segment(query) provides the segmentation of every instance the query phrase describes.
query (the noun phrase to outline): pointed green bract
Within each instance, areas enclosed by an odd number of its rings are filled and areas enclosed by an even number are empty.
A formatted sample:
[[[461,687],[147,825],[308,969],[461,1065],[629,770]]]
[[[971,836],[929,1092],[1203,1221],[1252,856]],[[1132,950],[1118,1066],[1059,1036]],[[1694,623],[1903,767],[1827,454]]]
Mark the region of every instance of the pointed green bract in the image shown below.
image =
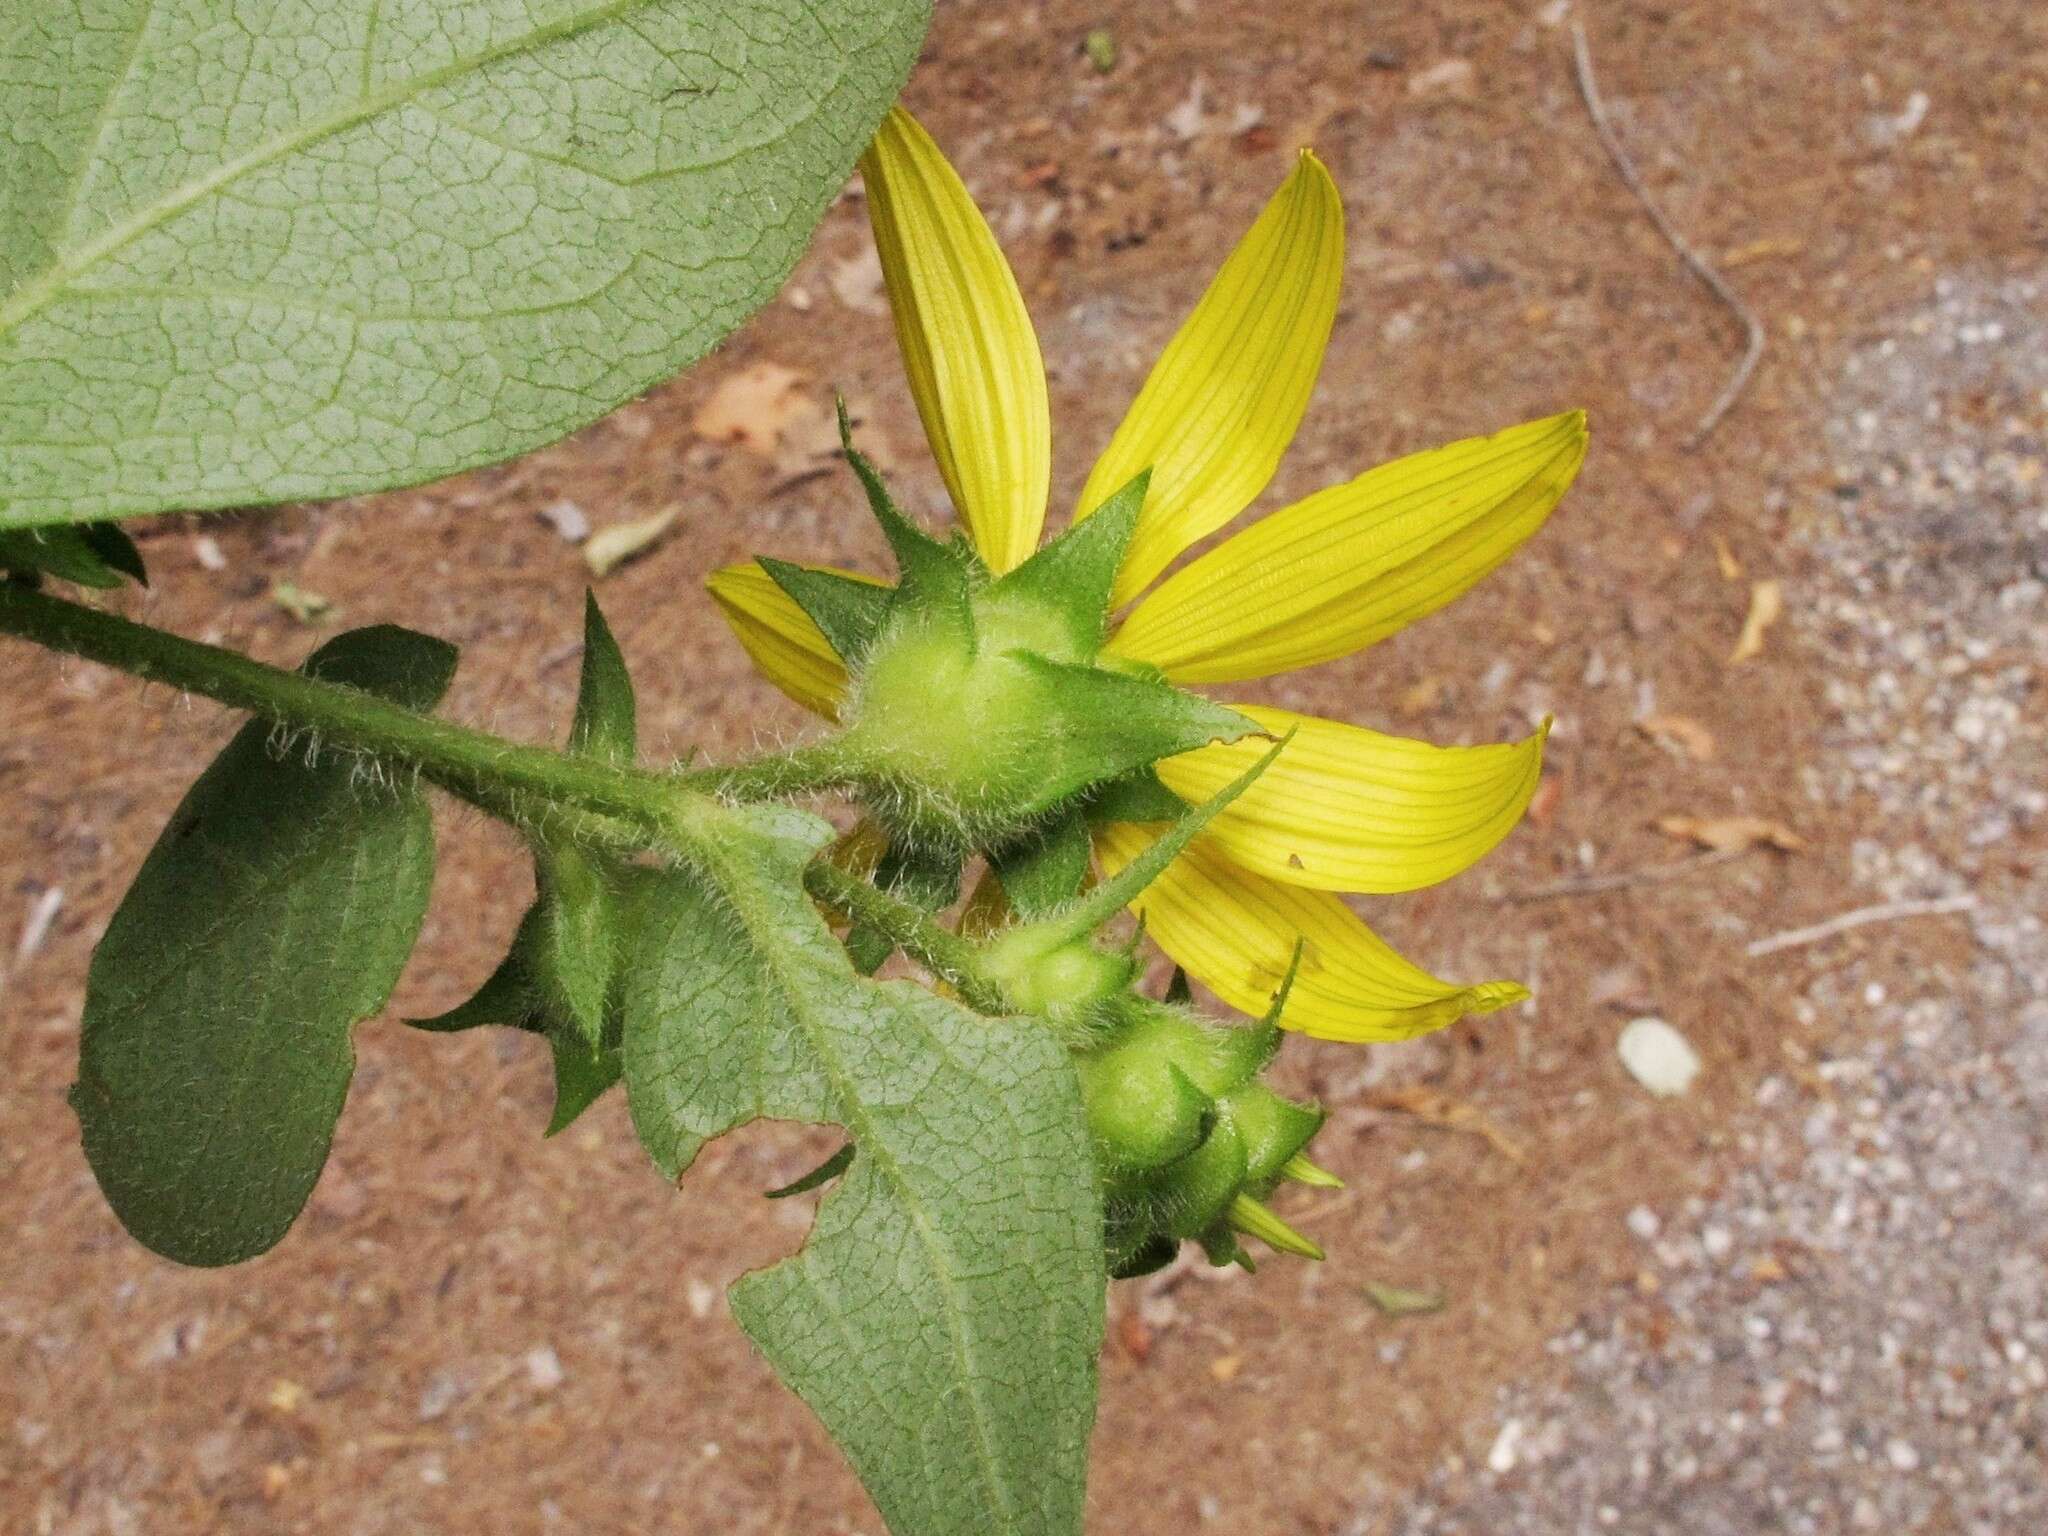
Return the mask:
[[[22,0],[0,27],[0,528],[342,495],[428,480],[551,442],[690,364],[775,292],[903,83],[929,18],[924,0],[509,0],[457,5],[418,0],[324,0],[310,8],[247,0],[171,5],[135,0]]]
[[[885,585],[857,580],[835,571],[807,567],[765,556],[756,556],[757,562],[787,595],[805,612],[841,659],[849,664],[858,663],[880,628],[889,609],[893,590]]]
[[[1090,823],[1119,822],[1150,824],[1178,820],[1189,808],[1188,803],[1166,787],[1150,766],[1090,791],[1085,808]]]
[[[934,610],[966,608],[974,562],[966,545],[937,540],[897,507],[874,465],[853,446],[850,419],[843,397],[837,401],[837,421],[844,455],[859,481],[898,566],[900,578],[892,606],[897,609]]]
[[[410,782],[380,783],[349,757],[273,751],[269,725],[246,725],[183,799],[118,909],[92,959],[82,1026],[79,1078],[71,1093],[92,1169],[115,1212],[135,1238],[167,1257],[198,1266],[233,1263],[273,1247],[298,1215],[322,1167],[353,1069],[352,1026],[382,1008],[418,933],[433,875],[433,831],[423,796]],[[307,661],[304,671],[421,709],[434,705],[454,672],[454,649],[423,635],[386,626],[336,637]]]
[[[1054,1034],[1031,1020],[981,1016],[905,982],[873,983],[856,975],[800,887],[802,868],[829,839],[829,826],[792,810],[719,810],[698,815],[690,870],[663,874],[644,908],[627,990],[625,1060],[633,1122],[663,1172],[679,1174],[707,1139],[761,1115],[842,1125],[858,1150],[846,1175],[822,1201],[810,1240],[797,1256],[739,1281],[732,1293],[733,1314],[843,1447],[898,1536],[1078,1536],[1103,1300],[1101,1215],[1073,1066]]]
[[[1111,497],[1093,516],[1076,523],[994,584],[991,595],[1011,596],[1039,604],[1060,615],[1079,654],[1093,656],[1105,639],[1112,589],[1145,498],[1151,474],[1146,469]]]
[[[1077,810],[1060,816],[1032,834],[989,856],[1011,908],[1026,921],[1044,916],[1077,897],[1087,876],[1092,853],[1085,817]]]
[[[11,573],[33,577],[47,575],[93,589],[109,589],[119,586],[124,576],[147,586],[147,575],[137,546],[118,526],[107,522],[90,524],[0,531],[0,574]]]
[[[1109,922],[1121,909],[1136,899],[1217,813],[1251,785],[1286,745],[1282,740],[1241,775],[1200,806],[1186,811],[1164,834],[1114,876],[1102,882],[1041,926],[1074,941]]]
[[[1025,809],[1045,810],[1104,780],[1120,777],[1163,757],[1259,733],[1258,725],[1229,708],[1167,684],[1085,665],[1053,661],[1029,652],[1014,652],[1013,657],[1035,682],[1035,696],[1020,705],[1021,726],[1033,733],[1037,745],[1027,761],[1039,788]]]
[[[595,592],[586,590],[584,650],[581,664],[578,696],[568,744],[571,751],[629,765],[634,759],[637,745],[636,702],[630,674],[621,651],[599,607]]]

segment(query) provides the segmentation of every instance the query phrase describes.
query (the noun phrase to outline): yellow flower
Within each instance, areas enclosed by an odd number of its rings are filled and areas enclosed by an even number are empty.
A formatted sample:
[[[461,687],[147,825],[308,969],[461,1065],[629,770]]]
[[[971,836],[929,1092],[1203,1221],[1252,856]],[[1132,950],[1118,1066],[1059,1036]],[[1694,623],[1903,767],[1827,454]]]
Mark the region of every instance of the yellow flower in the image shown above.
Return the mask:
[[[1342,203],[1326,168],[1306,151],[1161,356],[1089,478],[1076,516],[1084,516],[1147,467],[1150,488],[1115,589],[1116,606],[1138,599],[1107,643],[1106,654],[1153,665],[1178,685],[1259,678],[1355,653],[1455,599],[1502,562],[1541,525],[1577,472],[1587,444],[1583,413],[1566,413],[1394,461],[1265,516],[1145,592],[1182,552],[1237,517],[1268,484],[1306,408],[1335,315],[1342,263]],[[1282,1023],[1310,1035],[1343,1040],[1403,1039],[1527,997],[1512,981],[1459,986],[1432,977],[1383,943],[1336,894],[1402,892],[1447,879],[1489,852],[1521,817],[1539,778],[1544,732],[1507,744],[1447,749],[1269,707],[1242,711],[1292,743],[1136,903],[1160,948],[1237,1010],[1262,1013],[1302,940],[1301,966]],[[961,180],[919,123],[899,108],[886,120],[861,165],[905,368],[931,447],[968,537],[993,572],[1014,569],[1040,543],[1050,478],[1049,407],[1041,354],[1013,274]],[[715,573],[710,590],[760,670],[804,707],[831,717],[849,679],[823,634],[760,566],[748,562]],[[1242,772],[1265,748],[1247,741],[1204,748],[1158,764],[1159,777],[1181,797],[1199,802]],[[1158,835],[1156,827],[1112,823],[1095,828],[1095,853],[1106,871],[1118,870]]]

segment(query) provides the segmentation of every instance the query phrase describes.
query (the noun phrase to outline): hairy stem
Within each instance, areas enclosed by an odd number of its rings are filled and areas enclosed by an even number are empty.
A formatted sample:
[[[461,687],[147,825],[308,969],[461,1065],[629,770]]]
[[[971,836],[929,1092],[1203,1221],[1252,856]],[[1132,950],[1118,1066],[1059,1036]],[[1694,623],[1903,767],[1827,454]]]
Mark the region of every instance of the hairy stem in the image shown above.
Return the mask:
[[[846,787],[858,771],[839,741],[829,740],[791,749],[787,752],[729,766],[713,766],[678,774],[677,781],[695,790],[735,802],[752,802],[796,797]]]
[[[1008,1012],[1008,1005],[997,985],[985,974],[971,945],[943,928],[919,909],[820,857],[805,869],[805,885],[811,895],[885,935],[938,979],[950,984],[970,1006],[983,1013]]]
[[[0,632],[201,696],[291,729],[313,732],[325,748],[356,752],[415,768],[430,781],[501,819],[532,826],[551,825],[594,843],[662,848],[688,859],[701,850],[701,813],[722,814],[709,797],[755,800],[816,791],[844,781],[845,767],[830,743],[738,767],[669,775],[517,743],[413,711],[364,692],[280,668],[9,582],[0,581]],[[915,907],[820,858],[805,873],[810,893],[878,929],[981,1012],[1004,1011],[1001,992],[982,972],[971,947]]]
[[[324,746],[358,752],[411,766],[445,789],[497,814],[521,820],[519,807],[530,800],[538,811],[565,805],[624,819],[651,831],[665,830],[678,799],[692,792],[667,775],[510,742],[461,725],[420,714],[364,692],[265,664],[223,648],[196,642],[15,584],[0,581],[0,631],[237,708],[290,729],[313,731]]]

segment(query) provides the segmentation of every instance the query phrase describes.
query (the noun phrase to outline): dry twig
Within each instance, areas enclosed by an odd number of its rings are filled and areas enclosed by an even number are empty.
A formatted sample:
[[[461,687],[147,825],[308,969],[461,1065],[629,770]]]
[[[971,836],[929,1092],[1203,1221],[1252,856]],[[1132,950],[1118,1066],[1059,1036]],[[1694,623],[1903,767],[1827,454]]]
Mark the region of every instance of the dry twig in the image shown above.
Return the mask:
[[[1755,958],[1784,950],[1813,944],[1863,925],[1919,917],[1967,913],[1976,909],[1978,901],[1974,895],[1964,894],[1943,898],[1890,902],[1852,910],[1811,926],[1786,931],[1753,941],[1746,948],[1747,956]]]
[[[1753,846],[1713,850],[1693,857],[1669,863],[1630,870],[1565,878],[1545,885],[1500,893],[1495,899],[1512,905],[1551,899],[1587,895],[1673,880],[1734,859],[1753,851]]]
[[[1689,452],[1697,449],[1713,431],[1741,395],[1763,354],[1766,332],[1762,322],[1712,265],[1681,235],[1651,195],[1610,124],[1597,84],[1587,35],[1582,21],[1573,19],[1573,44],[1578,86],[1599,139],[1620,177],[1685,266],[1739,319],[1747,335],[1744,353],[1721,391],[1682,445]]]

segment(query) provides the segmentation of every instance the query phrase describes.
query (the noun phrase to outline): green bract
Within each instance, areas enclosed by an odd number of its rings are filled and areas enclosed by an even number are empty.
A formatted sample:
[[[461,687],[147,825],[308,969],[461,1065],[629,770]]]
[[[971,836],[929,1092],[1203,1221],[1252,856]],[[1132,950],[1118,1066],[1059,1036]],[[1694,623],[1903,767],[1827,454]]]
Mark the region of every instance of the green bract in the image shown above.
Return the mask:
[[[1147,476],[1139,475],[1097,513],[999,579],[992,576],[967,542],[936,540],[898,510],[871,465],[853,448],[842,403],[841,437],[899,566],[896,587],[870,586],[764,559],[762,565],[819,627],[847,664],[853,683],[835,753],[842,777],[901,844],[913,848],[992,850],[1027,840],[1090,789],[1143,770],[1160,758],[1259,732],[1244,716],[1126,663],[1098,664],[1112,585],[1145,495]]]

